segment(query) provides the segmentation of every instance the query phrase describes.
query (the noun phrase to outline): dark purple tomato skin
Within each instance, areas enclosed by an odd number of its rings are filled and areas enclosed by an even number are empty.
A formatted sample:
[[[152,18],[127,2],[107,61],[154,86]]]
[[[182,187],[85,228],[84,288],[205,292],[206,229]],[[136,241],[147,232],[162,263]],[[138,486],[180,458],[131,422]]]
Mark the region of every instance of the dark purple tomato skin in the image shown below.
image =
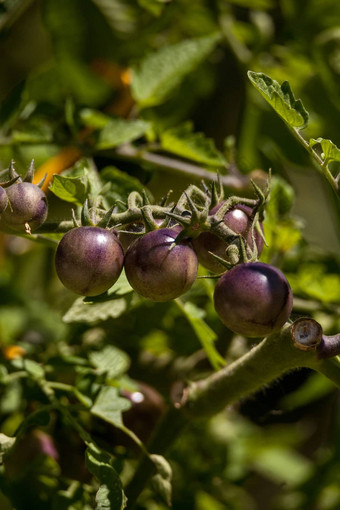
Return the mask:
[[[5,189],[0,186],[0,214],[5,210],[8,204],[8,198]]]
[[[210,232],[203,232],[192,242],[200,264],[214,273],[220,273],[226,270],[224,266],[208,252],[212,252],[222,258],[225,258],[225,252],[228,244],[217,236]],[[228,211],[224,217],[224,223],[236,233],[244,236],[249,246],[253,248],[253,243],[251,231],[246,232],[250,225],[249,219],[252,211],[250,207],[240,204]],[[259,256],[263,250],[264,242],[259,233],[255,230],[254,237],[258,252]],[[209,215],[214,215],[224,203],[222,202],[209,211]],[[263,232],[262,223],[261,228]]]
[[[138,237],[137,233],[140,234],[144,232],[145,228],[143,223],[136,223],[138,222],[128,225],[124,228],[125,232],[118,232],[118,237],[121,244],[124,252],[125,254],[127,250],[132,243],[137,240],[139,236]]]
[[[9,226],[15,230],[21,231],[25,231],[25,223],[28,223],[31,229],[34,230],[44,223],[46,219],[48,210],[46,195],[38,186],[28,182],[22,182],[11,185],[6,191],[8,199],[8,204],[2,215],[2,217]]]
[[[66,288],[81,295],[88,296],[95,296],[101,294],[110,288],[116,281],[121,273],[124,261],[124,257],[123,250],[117,237],[114,232],[99,227],[85,226],[83,227],[77,227],[67,232],[61,240],[56,251],[55,263],[57,275]]]
[[[139,238],[141,234],[145,233],[145,227],[143,222],[136,222],[126,226],[124,229],[127,232],[118,232],[118,236],[123,248],[125,254],[131,244]],[[155,219],[155,224],[159,227],[164,221],[164,219]],[[178,224],[170,228],[172,228],[178,232],[183,228]],[[139,235],[135,235],[138,233]]]
[[[216,311],[224,325],[234,332],[249,337],[263,337],[280,329],[290,316],[292,308],[293,295],[287,279],[276,267],[263,263],[256,262],[252,263],[243,263],[233,267],[220,278],[215,288],[214,301]]]
[[[165,302],[176,298],[188,291],[196,279],[198,267],[197,257],[190,243],[185,241],[182,241],[170,250],[169,249],[179,233],[175,230],[167,228],[149,232],[132,244],[127,251],[125,257],[125,269],[126,275],[130,284],[137,293],[144,297],[157,302]]]

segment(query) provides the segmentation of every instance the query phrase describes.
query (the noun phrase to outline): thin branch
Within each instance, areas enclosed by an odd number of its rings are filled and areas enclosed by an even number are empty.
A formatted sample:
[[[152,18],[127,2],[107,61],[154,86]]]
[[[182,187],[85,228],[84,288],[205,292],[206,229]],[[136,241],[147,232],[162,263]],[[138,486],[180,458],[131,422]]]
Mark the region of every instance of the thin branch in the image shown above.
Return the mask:
[[[305,138],[303,137],[298,129],[292,129],[292,131],[296,137],[303,146],[309,153],[317,164],[318,168],[321,172],[326,178],[333,189],[338,196],[337,182],[328,168],[327,164],[309,144]]]
[[[129,144],[126,144],[119,147],[115,150],[115,154],[125,160],[138,160],[153,164],[161,170],[170,170],[174,173],[180,174],[195,179],[212,181],[216,180],[216,173],[207,170],[200,166],[163,155],[141,150]],[[222,175],[221,179],[223,186],[235,189],[242,189],[250,184],[248,177],[241,174],[237,175]]]

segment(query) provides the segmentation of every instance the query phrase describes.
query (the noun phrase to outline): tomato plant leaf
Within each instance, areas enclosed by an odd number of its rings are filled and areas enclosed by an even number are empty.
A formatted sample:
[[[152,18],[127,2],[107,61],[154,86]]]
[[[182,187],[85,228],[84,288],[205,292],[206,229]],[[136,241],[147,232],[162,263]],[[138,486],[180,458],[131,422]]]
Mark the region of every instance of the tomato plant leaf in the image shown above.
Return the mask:
[[[113,379],[117,378],[124,374],[128,369],[130,365],[130,360],[127,354],[123,351],[111,345],[107,345],[103,350],[99,351],[92,351],[89,355],[89,359],[92,364],[102,373],[107,372],[108,376]]]
[[[227,164],[226,160],[221,152],[217,150],[213,141],[213,140],[206,138],[203,133],[194,133],[193,130],[192,124],[189,122],[178,127],[164,131],[161,135],[161,144],[163,149],[167,151],[203,164],[216,167],[223,166]]]
[[[340,150],[332,141],[328,139],[324,139],[320,137],[321,138],[314,139],[310,139],[309,143],[310,147],[312,147],[318,144],[320,144],[322,149],[322,159],[324,159],[326,163],[330,162],[331,161],[340,161]]]
[[[252,71],[248,71],[248,76],[251,82],[258,91],[282,118],[287,123],[293,128],[298,129],[305,128],[308,122],[309,116],[300,99],[296,99],[287,80],[280,85],[279,83],[263,73],[257,73]]]
[[[19,370],[24,370],[32,377],[36,379],[41,379],[43,378],[45,374],[43,366],[35,361],[30,359],[18,358],[13,360],[12,359],[11,365],[12,363],[12,366]]]
[[[157,472],[152,479],[152,484],[154,488],[168,506],[171,506],[172,487],[171,483],[172,477],[172,470],[170,465],[166,459],[162,455],[151,454],[150,458],[153,462],[156,468]]]
[[[15,437],[11,437],[6,435],[2,433],[0,433],[0,464],[4,463],[3,462],[4,457],[8,454],[13,446],[14,446],[16,439]]]
[[[91,410],[92,414],[115,426],[119,428],[125,429],[121,415],[123,411],[128,410],[131,406],[131,402],[127,399],[120,396],[118,388],[110,386],[103,386],[100,391]]]
[[[273,0],[232,0],[232,3],[243,7],[247,7],[252,9],[265,10],[269,9],[273,7]]]
[[[90,472],[98,479],[101,484],[96,495],[96,510],[123,510],[126,506],[127,500],[125,496],[119,476],[112,465],[110,456],[105,452],[93,444],[89,444],[86,451],[86,465]]]
[[[139,5],[144,8],[148,11],[155,16],[159,16],[162,12],[165,6],[165,4],[169,2],[169,0],[138,0]]]
[[[215,33],[209,36],[182,41],[179,43],[161,48],[157,52],[147,55],[140,64],[132,69],[132,95],[141,108],[154,106],[162,103],[172,91],[183,79],[188,74],[206,59],[220,39],[220,35]]]
[[[99,150],[104,150],[114,148],[124,143],[130,142],[139,138],[147,132],[151,127],[150,123],[142,120],[130,120],[120,119],[111,119],[99,133],[96,148]]]
[[[98,296],[85,298],[81,297],[77,298],[63,317],[63,321],[67,323],[79,322],[83,322],[87,324],[92,324],[110,319],[114,319],[119,317],[124,313],[139,305],[143,301],[133,291],[123,271],[116,283],[105,293]]]
[[[214,341],[218,338],[216,334],[203,319],[204,312],[192,303],[189,302],[183,303],[177,298],[175,301],[179,308],[187,319],[192,327],[197,337],[205,351],[208,358],[212,366],[217,370],[226,365],[223,357],[219,354],[214,345]]]
[[[79,297],[74,302],[70,308],[63,317],[63,321],[66,323],[81,322],[88,324],[92,324],[112,318],[114,319],[122,315],[127,310],[128,306],[127,301],[124,297],[115,299],[110,299],[103,302],[96,302],[90,303],[86,301],[81,297]]]
[[[327,272],[327,268],[324,264],[314,263],[303,263],[305,264],[300,264],[297,272],[293,274],[288,274],[287,277],[295,293],[313,299],[315,299],[323,303],[337,303],[340,293],[340,275],[334,272]]]
[[[60,175],[55,174],[53,177],[53,180],[49,188],[57,197],[67,202],[70,202],[78,205],[82,205],[86,199],[87,193],[87,181],[85,177],[67,177]]]
[[[110,202],[110,203],[114,203],[118,199],[122,200],[126,200],[128,195],[133,191],[146,192],[150,200],[153,201],[153,197],[149,190],[144,186],[141,183],[138,179],[112,166],[108,166],[101,170],[100,176],[104,182],[110,183],[110,188],[106,191],[105,195]]]
[[[92,108],[83,108],[79,113],[79,117],[83,125],[90,127],[94,129],[103,129],[110,121],[112,118],[100,111]]]

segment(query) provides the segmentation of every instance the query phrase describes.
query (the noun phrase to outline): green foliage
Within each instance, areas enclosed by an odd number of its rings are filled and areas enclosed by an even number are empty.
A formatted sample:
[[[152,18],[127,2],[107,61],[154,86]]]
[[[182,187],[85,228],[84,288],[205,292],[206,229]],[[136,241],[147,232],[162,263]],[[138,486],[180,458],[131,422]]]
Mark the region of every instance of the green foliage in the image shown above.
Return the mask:
[[[152,483],[156,491],[162,498],[167,505],[171,507],[172,495],[172,487],[171,483],[172,479],[172,471],[171,467],[164,457],[157,455],[153,454],[149,456],[156,468],[157,473],[152,477]]]
[[[85,177],[66,177],[59,175],[54,175],[52,185],[51,183],[50,189],[54,194],[62,200],[80,205],[83,204],[87,196],[87,185]]]
[[[92,414],[98,417],[119,428],[123,428],[123,424],[121,414],[124,411],[130,408],[131,404],[128,400],[119,396],[119,393],[117,388],[109,386],[106,386],[101,389],[99,394],[91,410]]]
[[[203,319],[205,312],[190,302],[183,303],[177,298],[176,303],[189,322],[202,346],[212,366],[217,370],[225,365],[225,360],[218,352],[214,346],[214,343],[217,338],[216,334]]]
[[[5,434],[1,433],[0,436],[0,464],[2,464],[5,457],[13,447],[15,443],[16,439],[16,438],[6,436]]]
[[[220,36],[215,34],[206,37],[184,41],[176,44],[159,49],[158,52],[147,55],[138,66],[133,68],[132,77],[132,93],[140,108],[150,107],[162,103],[173,90],[183,79],[188,74],[210,54],[220,38]]]
[[[332,161],[340,161],[340,150],[331,140],[327,140],[322,138],[317,138],[319,139],[311,139],[309,143],[311,147],[315,146],[316,144],[320,144],[322,149],[322,158],[325,162],[326,164]]]
[[[296,100],[294,95],[288,82],[286,81],[280,85],[280,84],[263,73],[256,73],[249,70],[248,75],[251,82],[266,100],[283,119],[293,128],[301,129],[305,128],[308,122],[309,116],[300,99]]]
[[[216,148],[212,140],[208,139],[201,133],[194,133],[192,126],[189,122],[176,128],[164,131],[161,135],[161,145],[163,149],[177,155],[187,158],[205,165],[217,167],[226,165],[226,161],[224,157]]]
[[[246,363],[261,339],[252,342],[227,330],[218,320],[212,301],[216,278],[198,279],[186,295],[172,303],[153,303],[136,295],[123,273],[109,292],[97,297],[79,298],[62,286],[55,274],[54,255],[58,240],[72,226],[72,208],[78,218],[86,198],[97,221],[112,207],[114,215],[122,215],[135,206],[150,220],[150,209],[171,191],[167,211],[173,211],[180,196],[187,217],[191,206],[182,191],[204,179],[208,188],[219,170],[226,196],[249,201],[257,199],[250,178],[264,191],[269,167],[272,174],[269,197],[260,206],[267,244],[259,259],[282,269],[294,291],[293,321],[300,316],[317,319],[328,336],[340,332],[339,183],[340,140],[339,37],[340,2],[334,0],[297,2],[264,0],[235,0],[228,2],[177,0],[46,0],[42,2],[3,0],[0,4],[0,164],[1,182],[7,180],[10,160],[22,177],[33,158],[39,179],[47,172],[48,221],[33,235],[0,235],[0,510],[59,510],[124,509],[135,503],[129,482],[137,474],[138,510],[172,509],[232,510],[336,510],[340,507],[338,406],[333,384],[338,381],[339,364],[334,358],[317,373],[306,369],[296,370],[249,396],[253,368]],[[248,389],[243,399],[209,419],[187,421],[192,409],[186,399],[199,379],[214,375],[219,382],[230,366],[237,371],[243,364],[251,370],[230,391]],[[229,395],[215,387],[209,395],[211,404]],[[111,220],[109,228],[127,227]],[[268,110],[260,95],[279,114]],[[186,407],[183,415],[172,403]],[[202,214],[201,201],[194,214]],[[210,276],[202,267],[199,276]],[[267,382],[267,369],[260,376]]]
[[[107,123],[105,127],[101,130],[98,137],[97,148],[100,150],[104,150],[116,147],[124,143],[132,141],[141,137],[150,128],[150,124],[141,120],[134,120],[127,121],[120,119],[113,119]]]
[[[90,362],[96,367],[99,372],[107,373],[109,377],[113,379],[117,378],[122,375],[129,369],[130,363],[128,356],[125,352],[112,346],[107,345],[103,350],[96,352],[97,351],[90,352],[89,358]]]
[[[106,509],[111,510],[123,510],[126,506],[126,499],[121,485],[120,478],[112,466],[109,458],[107,454],[96,447],[95,445],[89,444],[86,453],[86,465],[93,475],[94,474],[100,483],[100,486],[96,495],[96,510],[102,510]]]

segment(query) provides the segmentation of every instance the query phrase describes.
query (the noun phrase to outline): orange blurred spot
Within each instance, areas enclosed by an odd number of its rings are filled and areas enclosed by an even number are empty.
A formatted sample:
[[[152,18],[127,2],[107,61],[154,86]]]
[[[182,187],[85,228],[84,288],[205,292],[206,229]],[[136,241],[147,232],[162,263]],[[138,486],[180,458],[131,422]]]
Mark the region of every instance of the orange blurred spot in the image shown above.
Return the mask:
[[[130,69],[128,68],[129,69],[122,70],[121,75],[121,80],[124,85],[127,86],[131,85],[132,79],[132,74]]]
[[[62,149],[60,153],[54,156],[49,159],[39,167],[35,173],[33,182],[36,184],[40,182],[46,174],[46,179],[42,187],[43,190],[46,191],[50,182],[51,182],[54,174],[59,174],[63,171],[72,166],[82,157],[82,153],[80,149],[76,147],[67,147]]]
[[[122,86],[122,70],[120,66],[114,62],[106,60],[101,58],[97,58],[92,61],[91,64],[92,69],[111,86],[114,88]]]
[[[12,360],[23,357],[25,354],[26,356],[26,351],[23,347],[16,345],[6,347],[3,351],[3,353],[6,359],[11,360]]]
[[[98,58],[93,60],[91,63],[91,68],[115,90],[115,96],[105,109],[105,112],[117,116],[126,117],[130,114],[131,110],[134,105],[134,101],[131,95],[130,88],[132,77],[131,69],[127,68],[123,69],[117,63],[107,60]]]

